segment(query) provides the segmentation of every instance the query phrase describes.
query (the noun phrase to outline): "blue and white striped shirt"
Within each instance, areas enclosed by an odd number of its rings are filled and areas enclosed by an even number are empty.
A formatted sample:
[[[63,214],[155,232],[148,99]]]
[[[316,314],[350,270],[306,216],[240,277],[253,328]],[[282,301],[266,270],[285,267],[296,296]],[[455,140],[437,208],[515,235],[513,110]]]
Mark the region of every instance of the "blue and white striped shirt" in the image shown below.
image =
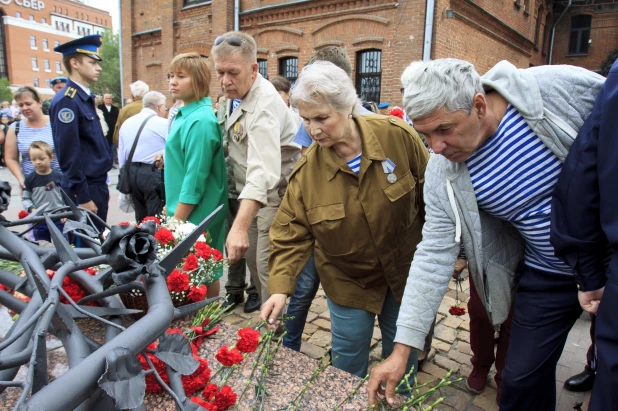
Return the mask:
[[[361,157],[362,153],[361,153],[353,159],[349,161],[347,161],[347,163],[350,168],[355,174],[359,175],[360,171]]]
[[[466,161],[471,177],[479,208],[498,218],[511,222],[525,240],[525,263],[532,268],[559,274],[571,274],[570,268],[557,258],[550,242],[551,196],[563,164],[542,142],[527,124],[522,116],[513,106],[509,105],[496,133],[489,139]]]
[[[51,168],[58,171],[61,171],[56,157],[53,141],[51,123],[46,124],[44,127],[36,129],[27,126],[24,120],[20,120],[19,132],[17,136],[17,146],[22,159],[21,166],[24,177],[35,171],[29,156],[29,148],[31,143],[35,141],[42,141],[48,143],[51,147],[54,154],[54,158],[51,163]],[[10,126],[15,131],[16,122]]]

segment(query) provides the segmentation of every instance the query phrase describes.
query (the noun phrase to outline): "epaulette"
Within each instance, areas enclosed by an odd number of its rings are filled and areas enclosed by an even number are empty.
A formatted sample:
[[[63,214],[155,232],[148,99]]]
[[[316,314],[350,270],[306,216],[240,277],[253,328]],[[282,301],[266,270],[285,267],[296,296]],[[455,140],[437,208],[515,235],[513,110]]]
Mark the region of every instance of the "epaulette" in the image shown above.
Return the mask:
[[[72,99],[73,98],[74,98],[77,92],[77,89],[72,87],[67,87],[66,92],[65,90],[64,96],[66,96]]]

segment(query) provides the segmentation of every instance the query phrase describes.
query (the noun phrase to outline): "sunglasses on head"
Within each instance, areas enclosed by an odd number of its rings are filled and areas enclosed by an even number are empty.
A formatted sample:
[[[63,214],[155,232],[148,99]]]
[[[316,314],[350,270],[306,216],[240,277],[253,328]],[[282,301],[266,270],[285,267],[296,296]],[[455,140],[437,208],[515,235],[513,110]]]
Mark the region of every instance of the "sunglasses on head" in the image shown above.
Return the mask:
[[[221,44],[225,41],[229,44],[236,47],[240,47],[242,43],[242,38],[238,36],[234,35],[232,36],[227,37],[223,36],[220,36],[216,38],[214,44],[215,46],[219,46]]]

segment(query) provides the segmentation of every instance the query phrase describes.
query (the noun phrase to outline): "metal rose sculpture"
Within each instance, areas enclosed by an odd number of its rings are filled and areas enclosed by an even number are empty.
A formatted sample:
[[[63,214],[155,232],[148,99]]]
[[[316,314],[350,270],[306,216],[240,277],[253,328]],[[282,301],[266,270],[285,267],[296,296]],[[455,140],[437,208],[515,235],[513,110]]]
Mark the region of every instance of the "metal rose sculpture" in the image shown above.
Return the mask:
[[[101,251],[108,256],[108,261],[113,270],[113,279],[118,284],[124,285],[136,280],[139,275],[146,273],[155,276],[160,275],[164,273],[164,269],[155,263],[157,256],[157,243],[153,236],[155,232],[155,224],[152,222],[147,222],[139,226],[113,226],[101,247]]]
[[[0,268],[0,304],[19,314],[12,327],[0,342],[0,393],[10,387],[21,391],[14,410],[47,410],[51,411],[144,409],[144,375],[152,373],[159,381],[160,377],[154,368],[145,372],[137,365],[136,356],[145,355],[147,346],[157,339],[160,343],[155,355],[167,365],[170,385],[162,384],[181,410],[192,408],[182,389],[181,376],[194,370],[196,366],[185,338],[179,336],[169,337],[164,334],[174,319],[196,311],[215,300],[211,299],[177,308],[173,306],[167,289],[166,278],[213,219],[220,207],[207,218],[184,240],[160,261],[156,260],[156,243],[153,237],[154,226],[146,223],[139,227],[118,226],[108,227],[94,214],[67,201],[68,206],[53,210],[41,208],[19,221],[0,221],[0,259],[18,262],[24,267],[25,276],[21,277]],[[46,334],[55,335],[62,343],[68,359],[69,370],[53,381],[48,380]],[[116,295],[136,287],[144,291],[150,305],[146,315],[129,327],[123,327],[122,316],[138,312],[125,307]],[[85,336],[75,319],[88,317],[99,321],[105,326],[105,342],[100,344]],[[54,248],[39,246],[28,242],[22,238],[32,227],[47,222]],[[70,219],[70,236],[83,239],[88,248],[73,248],[52,222],[62,218]],[[0,211],[8,205],[10,186],[0,183]],[[73,301],[71,293],[63,289],[67,282],[83,289],[78,301]],[[25,378],[16,380],[20,366],[28,364]],[[26,302],[14,297],[19,293],[30,299]],[[96,272],[89,267],[110,265]],[[107,237],[103,238],[102,227],[109,229]],[[54,270],[51,276],[45,270]]]

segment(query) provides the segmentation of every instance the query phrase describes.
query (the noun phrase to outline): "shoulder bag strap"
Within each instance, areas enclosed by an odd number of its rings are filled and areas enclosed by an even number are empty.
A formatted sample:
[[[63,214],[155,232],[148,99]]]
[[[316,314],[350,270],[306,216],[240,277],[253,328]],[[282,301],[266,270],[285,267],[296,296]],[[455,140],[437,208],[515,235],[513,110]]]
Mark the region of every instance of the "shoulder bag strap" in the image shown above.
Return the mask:
[[[152,114],[145,119],[141,125],[139,129],[131,149],[126,165],[126,171],[128,175],[134,153],[140,136],[146,124],[149,120],[150,119],[156,115]]]

